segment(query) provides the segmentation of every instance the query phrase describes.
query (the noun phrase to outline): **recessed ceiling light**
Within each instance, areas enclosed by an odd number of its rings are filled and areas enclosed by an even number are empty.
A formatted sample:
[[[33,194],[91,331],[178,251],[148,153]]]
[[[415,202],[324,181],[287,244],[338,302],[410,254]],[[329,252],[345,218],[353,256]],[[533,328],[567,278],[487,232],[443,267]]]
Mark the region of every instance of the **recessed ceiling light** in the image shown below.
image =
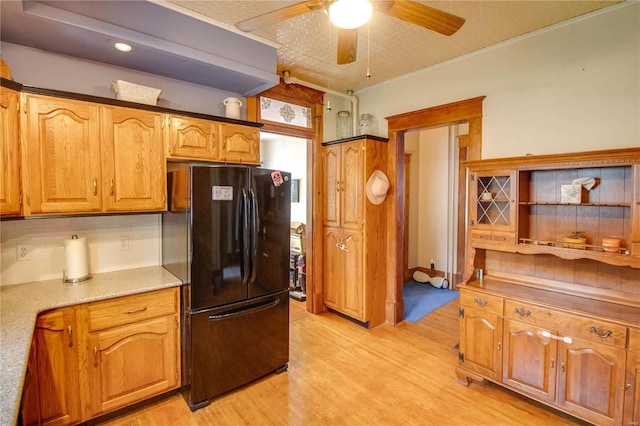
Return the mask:
[[[114,44],[114,47],[118,50],[122,52],[130,52],[132,49],[132,47],[128,44],[120,42],[118,42]]]

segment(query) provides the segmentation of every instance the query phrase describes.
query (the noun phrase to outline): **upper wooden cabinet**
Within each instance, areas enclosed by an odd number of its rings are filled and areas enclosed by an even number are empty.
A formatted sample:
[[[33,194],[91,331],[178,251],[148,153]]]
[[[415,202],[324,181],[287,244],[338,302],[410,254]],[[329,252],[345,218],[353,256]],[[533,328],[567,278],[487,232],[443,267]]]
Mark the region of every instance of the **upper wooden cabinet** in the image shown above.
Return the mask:
[[[260,164],[260,137],[258,128],[250,127],[228,123],[220,123],[221,131],[221,150],[219,156],[219,160],[224,162],[248,164]]]
[[[551,254],[567,260],[590,259],[616,266],[640,267],[640,148],[624,149],[571,154],[475,161],[467,162],[470,187],[468,202],[470,247],[528,254]],[[570,201],[563,197],[563,187],[584,178],[593,178],[595,185],[590,189],[577,190],[578,200]],[[582,245],[571,245],[562,239],[578,232],[587,239]],[[608,249],[603,246],[603,238],[614,238],[620,240],[620,249]]]
[[[23,167],[22,174],[25,196],[25,215],[138,211],[158,211],[166,209],[166,171],[163,147],[162,114],[128,108],[98,105],[94,103],[23,93],[26,121],[23,127]]]
[[[100,131],[99,106],[93,103],[29,94],[22,94],[26,120],[21,127],[22,131],[23,162],[22,177],[25,199],[25,215],[39,214],[83,212],[88,213],[100,212],[102,208],[100,150]]]
[[[1,128],[0,133],[0,216],[17,216],[21,214],[19,159],[19,92],[4,87],[0,87],[0,124]]]
[[[166,164],[164,156],[162,124],[163,114],[120,107],[102,106],[102,189],[105,211],[111,212],[122,211],[156,211],[166,209]]]
[[[218,123],[207,120],[181,116],[171,115],[167,115],[167,154],[168,158],[215,160],[219,158],[220,129]]]
[[[341,226],[353,229],[361,229],[364,223],[365,180],[365,148],[364,141],[361,140],[342,144],[326,146],[323,151],[323,168],[324,176],[323,181],[325,197],[324,222],[325,226]]]

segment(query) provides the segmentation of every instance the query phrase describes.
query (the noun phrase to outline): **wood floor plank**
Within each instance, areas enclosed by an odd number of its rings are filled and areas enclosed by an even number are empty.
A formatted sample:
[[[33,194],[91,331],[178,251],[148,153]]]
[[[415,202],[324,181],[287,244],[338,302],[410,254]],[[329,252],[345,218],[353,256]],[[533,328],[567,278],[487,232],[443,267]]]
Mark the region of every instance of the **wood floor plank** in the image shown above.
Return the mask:
[[[290,358],[288,371],[281,374],[271,374],[249,385],[215,399],[209,406],[192,413],[180,395],[175,394],[144,407],[98,423],[104,426],[211,425],[476,425],[565,425],[584,424],[577,420],[490,383],[475,383],[465,388],[456,382],[458,327],[458,300],[450,302],[416,323],[404,322],[395,327],[385,324],[369,330],[332,313],[313,315],[304,311],[304,304],[292,300],[290,320]]]

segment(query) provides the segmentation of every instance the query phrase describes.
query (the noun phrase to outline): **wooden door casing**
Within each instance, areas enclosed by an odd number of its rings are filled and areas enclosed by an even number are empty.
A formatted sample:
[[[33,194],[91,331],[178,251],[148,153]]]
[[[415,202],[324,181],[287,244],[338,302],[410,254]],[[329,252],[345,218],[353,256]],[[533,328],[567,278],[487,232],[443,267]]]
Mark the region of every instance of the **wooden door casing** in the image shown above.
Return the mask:
[[[102,123],[103,139],[102,150],[104,211],[150,211],[166,209],[166,170],[163,147],[162,114],[119,107],[102,107]]]
[[[27,94],[23,94],[26,107],[26,123],[21,127],[24,152],[22,171],[22,180],[26,198],[25,215],[32,214],[98,212],[102,209],[101,198],[99,106],[92,103]]]

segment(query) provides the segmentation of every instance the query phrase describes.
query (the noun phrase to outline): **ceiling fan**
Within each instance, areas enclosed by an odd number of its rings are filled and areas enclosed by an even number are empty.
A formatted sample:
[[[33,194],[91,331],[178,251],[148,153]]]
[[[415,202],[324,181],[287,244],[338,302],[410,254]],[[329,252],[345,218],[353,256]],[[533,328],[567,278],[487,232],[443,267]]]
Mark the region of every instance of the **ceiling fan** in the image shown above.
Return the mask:
[[[368,21],[373,10],[448,36],[453,34],[461,28],[466,19],[410,0],[309,0],[272,11],[237,23],[236,27],[243,31],[250,32],[311,12],[319,10],[324,10],[331,20],[338,28],[338,39],[337,64],[348,64],[356,61],[357,39],[357,29]],[[342,16],[348,18],[360,18],[353,23],[339,21]],[[346,7],[351,6],[342,15],[339,9]]]

